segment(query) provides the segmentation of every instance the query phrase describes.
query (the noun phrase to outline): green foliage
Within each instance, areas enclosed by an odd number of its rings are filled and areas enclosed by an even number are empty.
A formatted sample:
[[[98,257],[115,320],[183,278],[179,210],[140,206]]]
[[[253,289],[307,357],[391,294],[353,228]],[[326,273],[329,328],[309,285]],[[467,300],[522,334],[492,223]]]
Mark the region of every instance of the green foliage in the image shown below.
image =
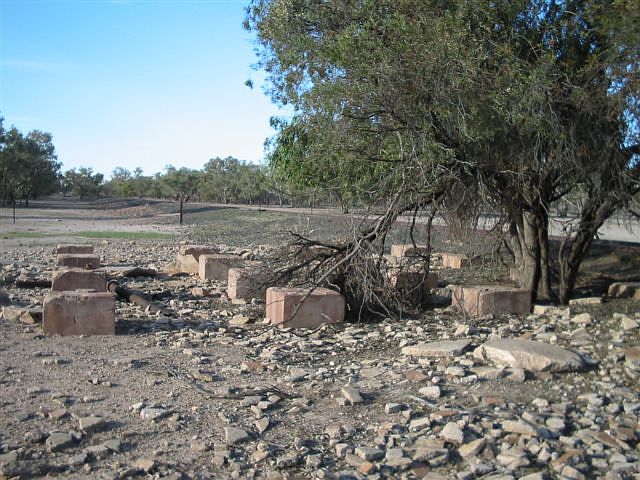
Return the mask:
[[[75,195],[79,196],[81,200],[88,198],[96,197],[100,195],[103,189],[104,176],[100,173],[93,173],[92,168],[80,167],[81,168],[65,171],[63,179],[63,187],[65,192],[71,192]]]
[[[0,190],[2,194],[2,203],[13,204],[18,200],[23,200],[28,204],[29,200],[38,196],[52,193],[59,188],[60,166],[56,157],[51,134],[34,130],[25,135],[13,127],[7,131],[2,124],[4,119],[0,118]]]
[[[372,0],[337,2],[314,0],[253,0],[248,8],[245,26],[258,36],[262,66],[269,72],[270,93],[275,102],[289,106],[294,113],[292,121],[278,123],[279,133],[270,145],[270,160],[276,176],[299,187],[320,187],[341,192],[376,192],[371,201],[397,203],[397,214],[431,203],[446,206],[459,215],[490,207],[503,213],[518,252],[531,257],[530,277],[525,283],[534,290],[548,270],[548,212],[552,203],[577,190],[587,195],[560,271],[561,278],[574,273],[599,226],[618,208],[626,206],[640,188],[640,78],[640,11],[635,0],[524,0],[508,1]]]

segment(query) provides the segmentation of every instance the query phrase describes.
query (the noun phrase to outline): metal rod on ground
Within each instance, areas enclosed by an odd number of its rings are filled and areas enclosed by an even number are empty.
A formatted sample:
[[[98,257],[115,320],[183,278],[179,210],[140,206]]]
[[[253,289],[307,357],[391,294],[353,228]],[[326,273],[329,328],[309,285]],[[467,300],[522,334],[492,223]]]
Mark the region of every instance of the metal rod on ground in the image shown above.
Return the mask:
[[[171,312],[163,305],[157,302],[150,300],[146,294],[140,291],[134,290],[130,290],[122,286],[116,280],[110,280],[107,284],[107,291],[116,295],[119,299],[128,301],[149,310],[149,313],[153,313],[162,312],[164,315]]]

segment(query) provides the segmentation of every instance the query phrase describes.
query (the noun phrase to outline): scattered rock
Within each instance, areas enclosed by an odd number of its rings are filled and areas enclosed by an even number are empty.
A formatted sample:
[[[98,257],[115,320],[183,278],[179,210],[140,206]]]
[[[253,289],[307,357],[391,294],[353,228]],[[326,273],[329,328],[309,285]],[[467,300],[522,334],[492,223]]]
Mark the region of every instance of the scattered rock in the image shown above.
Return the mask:
[[[545,371],[553,372],[576,371],[584,369],[586,365],[582,357],[574,352],[563,348],[541,342],[516,339],[496,339],[489,341],[477,348],[474,354],[481,359],[487,359],[499,364],[536,372]]]

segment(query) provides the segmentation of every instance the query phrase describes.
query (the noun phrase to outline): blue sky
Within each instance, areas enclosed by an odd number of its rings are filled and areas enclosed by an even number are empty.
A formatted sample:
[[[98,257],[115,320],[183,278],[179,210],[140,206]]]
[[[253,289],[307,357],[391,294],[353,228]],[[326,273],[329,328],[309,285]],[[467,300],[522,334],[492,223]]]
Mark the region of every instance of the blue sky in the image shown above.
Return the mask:
[[[242,29],[245,1],[106,1],[0,0],[1,44],[0,112],[6,127],[14,125],[23,132],[35,129],[51,132],[63,170],[85,165],[107,175],[117,166],[132,170],[140,166],[147,175],[160,171],[169,164],[179,167],[200,168],[209,158],[230,156],[258,163],[263,157],[263,140],[274,133],[269,126],[269,118],[280,113],[261,89],[262,74],[250,68],[256,62],[251,35]],[[250,78],[257,84],[252,90],[243,84]]]

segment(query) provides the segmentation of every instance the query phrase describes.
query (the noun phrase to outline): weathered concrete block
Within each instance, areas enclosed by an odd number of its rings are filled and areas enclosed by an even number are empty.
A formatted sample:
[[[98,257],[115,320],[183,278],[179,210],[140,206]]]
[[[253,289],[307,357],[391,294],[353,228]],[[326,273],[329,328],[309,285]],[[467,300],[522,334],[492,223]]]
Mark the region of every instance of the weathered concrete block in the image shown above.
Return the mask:
[[[90,254],[94,253],[94,249],[93,245],[87,244],[58,244],[55,253],[58,254]]]
[[[109,293],[65,292],[56,292],[48,294],[43,303],[43,331],[48,334],[73,335],[115,335],[115,297]]]
[[[390,251],[390,255],[396,257],[407,257],[424,256],[428,256],[430,252],[429,247],[426,245],[399,244],[398,244],[393,244]]]
[[[308,294],[309,289],[280,287],[270,287],[266,293],[266,317],[271,324],[294,328],[314,328],[326,323],[339,323],[344,321],[345,311],[345,298],[337,292],[324,288],[317,288],[304,300],[304,296]]]
[[[89,270],[97,268],[100,266],[100,259],[99,255],[93,254],[59,254],[57,258],[57,266],[61,267],[78,268]]]
[[[438,286],[438,275],[434,272],[430,272],[425,275],[423,272],[403,271],[394,272],[390,271],[390,282],[392,286],[397,289],[414,289],[419,286],[421,286],[423,290],[427,291]]]
[[[514,267],[510,267],[509,272],[510,276],[510,280],[514,282],[518,282],[520,277],[520,271],[518,268]]]
[[[208,280],[227,281],[229,269],[234,267],[238,267],[243,264],[243,260],[240,256],[228,254],[202,254],[199,259],[199,275],[202,280]]]
[[[470,265],[470,260],[467,256],[462,254],[446,253],[440,253],[439,255],[442,260],[442,264],[444,268],[459,269]]]
[[[105,274],[81,269],[74,268],[66,270],[62,270],[54,273],[51,289],[53,291],[74,291],[78,289],[93,290],[97,292],[106,292],[106,285]]]
[[[453,306],[471,316],[479,317],[491,314],[497,315],[506,313],[517,314],[525,314],[530,312],[531,308],[531,290],[516,288],[505,286],[452,286],[452,306]]]
[[[176,262],[177,270],[184,273],[197,274],[199,273],[199,259],[201,255],[208,254],[213,254],[217,252],[213,247],[198,245],[184,245],[180,247]]]
[[[258,288],[259,286],[252,276],[253,271],[245,268],[230,268],[228,271],[228,283],[227,294],[230,299],[249,299],[257,296]]]
[[[636,300],[640,300],[640,282],[617,282],[610,285],[608,291],[608,296],[614,298],[626,298]]]

